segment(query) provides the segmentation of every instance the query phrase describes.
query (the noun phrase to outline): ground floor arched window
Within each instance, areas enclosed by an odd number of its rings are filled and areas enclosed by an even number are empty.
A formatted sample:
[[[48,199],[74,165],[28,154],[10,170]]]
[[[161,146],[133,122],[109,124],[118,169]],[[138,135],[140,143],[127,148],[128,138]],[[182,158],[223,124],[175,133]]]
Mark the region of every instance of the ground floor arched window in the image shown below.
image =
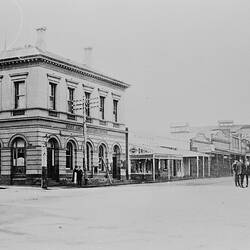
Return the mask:
[[[69,141],[66,146],[66,168],[69,169],[73,170],[75,166],[76,156],[76,147],[74,142],[73,141]]]
[[[100,171],[104,171],[106,170],[107,158],[107,149],[105,145],[103,144],[102,143],[99,147],[99,167]]]
[[[112,172],[113,178],[120,178],[120,163],[121,165],[120,157],[120,153],[121,155],[120,149],[118,145],[116,145],[113,147],[112,164]]]
[[[12,177],[24,175],[26,174],[26,143],[24,139],[22,138],[17,138],[13,140],[12,145]]]
[[[93,162],[93,148],[90,142],[87,142],[86,145],[86,155],[87,159],[86,164],[87,171],[91,171],[92,170]]]

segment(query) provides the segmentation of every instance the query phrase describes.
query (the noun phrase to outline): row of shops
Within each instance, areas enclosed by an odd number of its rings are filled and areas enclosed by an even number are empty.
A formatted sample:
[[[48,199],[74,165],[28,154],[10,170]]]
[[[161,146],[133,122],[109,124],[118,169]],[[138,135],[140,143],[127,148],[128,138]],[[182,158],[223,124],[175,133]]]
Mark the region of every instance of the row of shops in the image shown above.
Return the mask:
[[[132,139],[135,145],[131,145],[130,157],[131,167],[131,178],[139,180],[166,181],[177,179],[215,177],[230,176],[232,173],[231,167],[234,160],[244,159],[248,156],[249,148],[249,142],[243,134],[242,129],[237,127],[237,131],[234,127],[225,129],[220,127],[216,128],[199,128],[200,132],[194,131],[185,127],[185,129],[181,127],[181,131],[175,130],[171,137],[166,138],[162,137],[157,138],[133,135]]]
[[[145,153],[140,153],[130,154],[131,179],[137,180],[148,181],[168,181],[176,179],[189,178],[200,178],[209,177],[210,175],[211,168],[209,155],[204,154],[196,152],[188,151],[181,151],[168,149],[160,147],[151,152]]]

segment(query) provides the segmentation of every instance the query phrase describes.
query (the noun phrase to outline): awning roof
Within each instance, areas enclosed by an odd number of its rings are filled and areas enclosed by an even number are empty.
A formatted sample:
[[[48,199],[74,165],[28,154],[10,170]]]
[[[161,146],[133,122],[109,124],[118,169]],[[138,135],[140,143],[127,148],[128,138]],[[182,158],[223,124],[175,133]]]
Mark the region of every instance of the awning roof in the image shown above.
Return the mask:
[[[180,149],[175,150],[167,148],[161,147],[153,147],[155,148],[151,148],[150,152],[146,153],[145,152],[143,153],[130,154],[131,159],[140,159],[153,158],[153,157],[157,159],[181,159],[184,157],[207,157],[210,155],[203,153],[186,150],[178,150]]]
[[[177,160],[181,160],[182,158],[182,156],[178,155],[163,154],[157,153],[144,153],[140,154],[134,154],[130,155],[130,159],[132,160],[135,159],[162,159],[171,160],[169,159]]]
[[[182,150],[177,150],[178,152],[182,154],[183,157],[209,157],[209,155],[204,153],[192,151]]]

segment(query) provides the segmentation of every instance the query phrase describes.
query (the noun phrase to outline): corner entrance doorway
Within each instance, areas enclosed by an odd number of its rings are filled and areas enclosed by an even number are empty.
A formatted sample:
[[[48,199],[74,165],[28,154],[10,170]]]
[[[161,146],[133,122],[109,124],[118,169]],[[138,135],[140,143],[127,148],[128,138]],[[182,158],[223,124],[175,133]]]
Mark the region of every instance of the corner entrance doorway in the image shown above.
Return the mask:
[[[58,143],[55,138],[50,138],[47,144],[47,174],[48,178],[53,179],[51,180],[59,181],[59,148]]]

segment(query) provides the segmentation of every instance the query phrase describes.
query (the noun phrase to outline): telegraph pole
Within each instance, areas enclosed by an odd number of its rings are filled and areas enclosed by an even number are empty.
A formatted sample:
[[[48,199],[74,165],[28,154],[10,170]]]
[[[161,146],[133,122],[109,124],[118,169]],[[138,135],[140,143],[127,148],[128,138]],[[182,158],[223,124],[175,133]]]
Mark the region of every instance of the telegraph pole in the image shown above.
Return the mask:
[[[82,110],[83,112],[83,120],[82,124],[83,128],[83,146],[84,156],[82,169],[84,174],[84,179],[86,185],[87,183],[87,142],[87,124],[86,119],[87,121],[87,116],[86,112],[87,104],[89,109],[92,108],[99,107],[99,102],[95,100],[99,99],[98,98],[94,98],[87,100],[86,97],[81,98],[83,99],[73,101],[73,109],[74,111],[78,110]],[[93,174],[93,169],[91,169],[91,170]],[[92,168],[94,167],[92,166],[91,166]]]
[[[41,149],[42,147],[42,165],[41,182],[41,188],[46,189],[47,189],[48,185],[47,172],[47,134],[44,138],[44,144],[43,142]]]
[[[87,183],[87,147],[86,143],[87,139],[87,134],[86,117],[86,101],[87,101],[85,97],[83,97],[83,102],[82,106],[83,110],[83,139],[84,139],[83,143],[84,159],[83,164],[84,180],[86,186]]]

